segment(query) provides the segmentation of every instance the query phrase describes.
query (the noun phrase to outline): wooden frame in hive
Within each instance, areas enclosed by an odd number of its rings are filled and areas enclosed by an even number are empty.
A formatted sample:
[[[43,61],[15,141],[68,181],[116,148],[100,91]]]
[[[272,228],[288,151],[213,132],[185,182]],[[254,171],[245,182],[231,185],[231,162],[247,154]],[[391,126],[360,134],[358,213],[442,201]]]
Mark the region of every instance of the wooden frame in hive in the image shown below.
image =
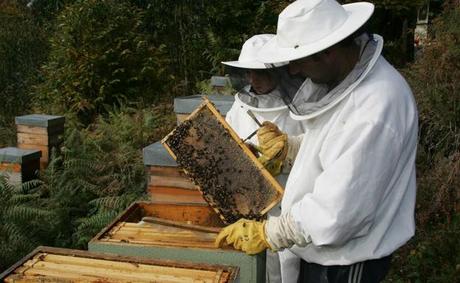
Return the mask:
[[[239,267],[201,263],[195,263],[134,257],[58,248],[46,247],[39,247],[1,274],[0,278],[1,282],[120,282],[194,282],[225,283],[234,282],[238,274]]]
[[[220,114],[210,101],[206,100],[185,120],[163,139],[162,143],[179,165],[198,187],[204,198],[226,223],[232,223],[241,218],[254,219],[258,220],[263,218],[265,214],[279,202],[282,196],[283,190],[277,181],[264,167]]]

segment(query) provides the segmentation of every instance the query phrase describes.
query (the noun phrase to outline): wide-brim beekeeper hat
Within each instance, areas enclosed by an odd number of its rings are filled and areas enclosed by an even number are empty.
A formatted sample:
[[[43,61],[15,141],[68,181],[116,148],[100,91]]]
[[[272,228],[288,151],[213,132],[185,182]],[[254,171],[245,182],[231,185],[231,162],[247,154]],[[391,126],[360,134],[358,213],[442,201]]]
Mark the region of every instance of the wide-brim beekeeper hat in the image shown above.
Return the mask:
[[[257,60],[257,55],[262,47],[271,39],[276,35],[273,34],[259,34],[253,36],[247,40],[246,40],[241,49],[239,57],[237,61],[231,61],[221,62],[222,64],[233,67],[248,69],[267,69],[266,65],[261,62]]]
[[[276,35],[269,40],[260,50],[257,57],[258,61],[268,64],[273,64],[281,62],[291,61],[312,55],[328,48],[348,37],[364,25],[371,16],[374,10],[374,5],[367,2],[360,2],[342,5],[334,0],[298,0],[286,7],[280,14],[278,18],[277,31]]]

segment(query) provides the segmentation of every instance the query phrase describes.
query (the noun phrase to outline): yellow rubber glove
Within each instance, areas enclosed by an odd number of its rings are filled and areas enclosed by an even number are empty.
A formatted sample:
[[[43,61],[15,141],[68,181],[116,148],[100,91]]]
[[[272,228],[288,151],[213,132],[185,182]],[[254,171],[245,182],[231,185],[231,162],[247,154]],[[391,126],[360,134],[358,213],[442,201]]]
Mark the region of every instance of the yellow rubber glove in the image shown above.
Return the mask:
[[[221,247],[225,245],[233,245],[234,248],[245,252],[250,255],[257,254],[267,249],[272,249],[271,248],[266,239],[264,228],[266,222],[253,221],[255,220],[240,219],[240,220],[224,228],[218,235],[215,241],[215,247]]]
[[[279,160],[275,160],[273,159],[267,162],[264,162],[264,156],[262,156],[258,158],[260,162],[264,165],[265,169],[273,176],[275,177],[279,175],[280,174],[282,170],[283,162]]]
[[[259,144],[258,149],[261,153],[261,155],[258,159],[266,168],[273,176],[279,175],[288,150],[287,135],[279,130],[277,126],[271,122],[265,121],[260,128],[257,133]]]

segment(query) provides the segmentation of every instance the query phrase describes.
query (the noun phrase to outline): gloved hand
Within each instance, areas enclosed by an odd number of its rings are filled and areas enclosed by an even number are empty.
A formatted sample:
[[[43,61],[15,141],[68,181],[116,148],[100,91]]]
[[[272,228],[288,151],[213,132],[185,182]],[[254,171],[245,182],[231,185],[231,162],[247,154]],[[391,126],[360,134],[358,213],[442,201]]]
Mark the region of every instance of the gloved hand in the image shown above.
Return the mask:
[[[270,174],[275,177],[279,175],[281,173],[283,164],[283,161],[279,160],[271,159],[273,160],[266,161],[264,156],[262,156],[257,159],[264,165],[264,166],[267,171],[269,171]]]
[[[271,249],[271,248],[266,239],[265,232],[265,222],[253,221],[255,220],[240,219],[240,220],[224,228],[218,235],[215,241],[216,247],[222,247],[224,244],[231,245],[236,249],[241,250],[249,254],[256,254],[261,252],[268,248]]]
[[[277,126],[269,121],[265,121],[259,129],[257,133],[258,139],[259,144],[258,149],[261,153],[261,155],[258,159],[270,172],[274,176],[278,175],[281,171],[282,164],[286,157],[288,149],[287,135],[279,130]]]

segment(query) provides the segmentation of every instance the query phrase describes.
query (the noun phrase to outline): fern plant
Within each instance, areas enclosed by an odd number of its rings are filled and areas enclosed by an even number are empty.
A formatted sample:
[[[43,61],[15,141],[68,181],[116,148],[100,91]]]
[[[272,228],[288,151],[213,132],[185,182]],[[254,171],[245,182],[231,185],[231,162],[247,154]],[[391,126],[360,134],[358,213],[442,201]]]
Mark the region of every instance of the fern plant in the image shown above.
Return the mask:
[[[45,207],[56,215],[53,224],[53,246],[79,248],[85,248],[89,240],[93,237],[119,213],[135,200],[143,198],[146,186],[146,177],[142,157],[142,148],[163,136],[171,129],[175,121],[163,114],[165,110],[160,107],[142,110],[124,106],[108,112],[106,117],[100,116],[96,123],[85,129],[75,128],[66,130],[65,139],[59,155],[53,154],[51,161],[42,176],[43,182],[40,186],[41,200],[41,207]]]
[[[0,174],[0,209],[0,270],[3,270],[16,261],[23,255],[27,253],[45,241],[46,233],[49,228],[52,215],[50,211],[36,207],[35,203],[40,198],[40,194],[36,192],[35,188],[41,183],[37,180],[28,182],[18,186],[10,184],[6,175]]]

